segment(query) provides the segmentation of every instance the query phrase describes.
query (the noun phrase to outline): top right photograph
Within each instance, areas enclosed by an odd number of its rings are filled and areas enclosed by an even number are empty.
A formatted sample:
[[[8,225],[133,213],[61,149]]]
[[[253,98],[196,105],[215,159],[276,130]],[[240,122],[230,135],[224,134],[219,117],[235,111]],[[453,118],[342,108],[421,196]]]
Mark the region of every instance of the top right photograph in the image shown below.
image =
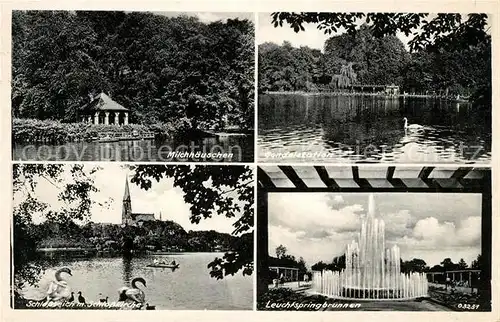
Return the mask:
[[[476,13],[467,14],[447,13],[361,13],[306,12],[260,13],[257,26],[258,58],[258,161],[265,163],[386,163],[490,164],[491,160],[492,130],[491,15]]]

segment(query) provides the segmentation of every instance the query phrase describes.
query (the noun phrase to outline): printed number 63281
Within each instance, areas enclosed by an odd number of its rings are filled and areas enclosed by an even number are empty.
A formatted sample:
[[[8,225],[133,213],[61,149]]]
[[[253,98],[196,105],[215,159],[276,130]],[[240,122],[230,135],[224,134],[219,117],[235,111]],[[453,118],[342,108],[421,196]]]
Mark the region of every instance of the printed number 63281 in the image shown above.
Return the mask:
[[[464,304],[460,303],[456,306],[460,309],[473,310],[477,310],[479,308],[479,304],[466,304],[468,303]]]

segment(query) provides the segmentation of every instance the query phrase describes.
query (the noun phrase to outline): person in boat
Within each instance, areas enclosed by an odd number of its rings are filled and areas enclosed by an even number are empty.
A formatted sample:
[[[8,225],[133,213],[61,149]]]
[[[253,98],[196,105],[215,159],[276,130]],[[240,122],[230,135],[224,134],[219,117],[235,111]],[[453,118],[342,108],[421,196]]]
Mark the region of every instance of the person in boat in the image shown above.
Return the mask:
[[[171,264],[172,266],[176,266],[176,261],[174,260],[172,260]]]

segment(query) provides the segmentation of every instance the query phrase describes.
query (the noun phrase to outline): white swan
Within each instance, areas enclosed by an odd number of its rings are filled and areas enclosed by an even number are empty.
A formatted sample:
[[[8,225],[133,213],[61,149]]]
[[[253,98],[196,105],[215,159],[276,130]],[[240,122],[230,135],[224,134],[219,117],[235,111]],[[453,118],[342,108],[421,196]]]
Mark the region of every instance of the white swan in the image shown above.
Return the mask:
[[[143,278],[139,277],[132,279],[131,286],[131,288],[127,287],[123,287],[118,290],[119,296],[119,301],[131,302],[133,303],[144,304],[145,302],[145,294],[142,290],[138,288],[136,284],[139,283],[143,284],[145,288],[146,286],[146,282]]]
[[[71,288],[69,287],[67,282],[60,274],[65,273],[72,276],[70,268],[64,267],[56,271],[54,275],[55,276],[55,280],[51,282],[48,289],[46,298],[47,302],[52,301],[64,301],[69,300],[72,296]]]
[[[408,124],[408,119],[405,117],[403,118],[404,122],[404,128],[405,130],[414,131],[420,131],[424,129],[425,128],[421,125],[417,124]]]

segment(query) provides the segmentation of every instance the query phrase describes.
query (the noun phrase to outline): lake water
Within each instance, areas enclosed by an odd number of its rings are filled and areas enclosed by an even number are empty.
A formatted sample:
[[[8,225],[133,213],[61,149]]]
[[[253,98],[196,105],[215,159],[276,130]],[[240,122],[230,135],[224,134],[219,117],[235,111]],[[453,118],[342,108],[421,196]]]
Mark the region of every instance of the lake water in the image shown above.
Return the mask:
[[[159,143],[154,140],[135,140],[104,143],[94,142],[73,142],[62,145],[32,144],[14,144],[13,149],[13,160],[18,161],[123,161],[142,162],[155,161],[159,162],[180,161],[202,161],[249,162],[254,162],[254,136],[249,136],[232,136],[216,138],[206,138],[191,142],[179,142],[167,141]],[[180,154],[175,156],[168,153],[177,152],[200,152],[199,156],[194,155],[194,158]],[[215,154],[214,157],[201,156],[201,153]]]
[[[420,98],[402,98],[389,99],[371,96],[297,95],[283,94],[259,94],[259,116],[258,159],[262,162],[389,162],[412,163],[473,163],[489,163],[491,158],[491,113],[473,109],[469,103],[461,103],[441,100]],[[404,129],[404,116],[410,124],[421,124],[424,128],[417,132]]]
[[[97,301],[101,298],[109,297],[108,302],[118,301],[118,289],[123,286],[130,286],[130,281],[136,277],[142,277],[146,280],[147,288],[137,285],[144,290],[147,302],[151,305],[156,305],[156,309],[217,310],[251,310],[253,306],[253,289],[252,276],[242,276],[241,272],[220,280],[210,277],[207,264],[216,257],[220,257],[224,254],[212,253],[176,253],[169,256],[165,255],[148,255],[140,257],[128,258],[117,257],[109,258],[96,257],[88,259],[67,259],[53,262],[54,267],[46,271],[43,277],[39,282],[39,288],[29,288],[23,291],[25,298],[36,299],[43,298],[50,281],[54,279],[53,275],[56,269],[67,265],[72,271],[72,275],[66,280],[75,294],[80,290],[87,301]],[[174,259],[181,265],[177,270],[145,267],[156,259]]]

